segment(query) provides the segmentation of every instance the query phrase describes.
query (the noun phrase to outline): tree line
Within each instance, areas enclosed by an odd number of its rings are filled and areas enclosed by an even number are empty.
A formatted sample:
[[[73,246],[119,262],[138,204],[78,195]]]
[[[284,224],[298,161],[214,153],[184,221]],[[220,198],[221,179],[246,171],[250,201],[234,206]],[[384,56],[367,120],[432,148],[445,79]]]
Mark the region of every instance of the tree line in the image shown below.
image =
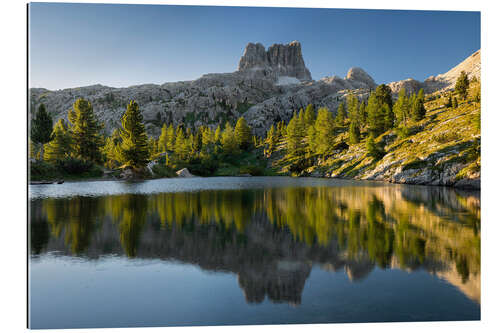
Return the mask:
[[[39,159],[52,163],[59,163],[64,160],[73,159],[94,163],[112,169],[124,166],[128,166],[139,169],[145,166],[152,160],[165,156],[165,164],[172,167],[194,163],[212,170],[216,166],[217,160],[237,156],[243,152],[253,149],[257,140],[243,117],[239,118],[234,128],[228,121],[222,129],[220,125],[214,130],[207,126],[201,126],[196,129],[186,128],[182,123],[174,128],[171,123],[168,127],[165,123],[158,138],[150,137],[146,134],[143,116],[136,101],[130,101],[121,119],[121,127],[114,130],[110,136],[104,135],[104,127],[102,123],[98,122],[90,102],[80,97],[73,105],[72,109],[68,113],[68,122],[61,118],[52,127],[52,120],[44,104],[40,105],[32,122],[30,139],[39,149]]]

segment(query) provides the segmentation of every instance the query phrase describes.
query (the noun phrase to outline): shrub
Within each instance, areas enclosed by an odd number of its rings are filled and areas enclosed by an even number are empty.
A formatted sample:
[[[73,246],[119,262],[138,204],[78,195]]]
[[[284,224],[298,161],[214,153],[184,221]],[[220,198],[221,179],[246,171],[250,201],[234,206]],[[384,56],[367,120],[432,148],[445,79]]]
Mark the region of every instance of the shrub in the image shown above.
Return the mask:
[[[253,176],[260,176],[264,175],[264,168],[254,165],[248,165],[240,167],[239,172],[240,170],[240,174],[249,174]]]
[[[75,158],[67,158],[65,159],[56,161],[56,167],[64,173],[71,175],[76,175],[85,173],[90,171],[93,169],[94,165],[91,161],[87,161]]]

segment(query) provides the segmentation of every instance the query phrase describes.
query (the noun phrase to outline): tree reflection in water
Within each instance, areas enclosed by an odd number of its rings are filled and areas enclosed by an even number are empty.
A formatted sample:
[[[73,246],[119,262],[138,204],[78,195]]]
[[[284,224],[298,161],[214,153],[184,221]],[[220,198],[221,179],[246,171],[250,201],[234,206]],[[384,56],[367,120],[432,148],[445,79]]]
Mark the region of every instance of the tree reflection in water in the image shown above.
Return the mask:
[[[75,197],[64,199],[37,199],[31,201],[30,250],[33,256],[55,251],[64,255],[76,255],[90,259],[98,259],[101,255],[112,254],[141,258],[173,259],[198,265],[207,270],[235,272],[248,302],[262,302],[266,296],[272,301],[300,304],[302,291],[313,265],[317,264],[326,270],[344,270],[352,281],[364,278],[376,267],[384,269],[397,268],[408,270],[424,269],[453,283],[469,297],[479,302],[480,292],[480,202],[477,194],[436,187],[391,186],[367,187],[354,186],[350,187],[317,187],[251,190],[223,190],[142,195],[130,194],[96,197]]]

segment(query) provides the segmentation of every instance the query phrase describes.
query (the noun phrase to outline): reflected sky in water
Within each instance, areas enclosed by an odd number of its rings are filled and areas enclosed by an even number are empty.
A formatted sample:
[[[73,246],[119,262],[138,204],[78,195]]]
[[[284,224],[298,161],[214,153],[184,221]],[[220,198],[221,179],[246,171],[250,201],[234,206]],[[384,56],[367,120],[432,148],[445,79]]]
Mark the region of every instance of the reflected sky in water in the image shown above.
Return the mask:
[[[30,325],[37,328],[303,323],[442,320],[480,320],[480,194],[437,187],[393,185],[380,183],[284,177],[227,178],[169,179],[133,183],[121,182],[89,182],[31,186],[30,191]]]

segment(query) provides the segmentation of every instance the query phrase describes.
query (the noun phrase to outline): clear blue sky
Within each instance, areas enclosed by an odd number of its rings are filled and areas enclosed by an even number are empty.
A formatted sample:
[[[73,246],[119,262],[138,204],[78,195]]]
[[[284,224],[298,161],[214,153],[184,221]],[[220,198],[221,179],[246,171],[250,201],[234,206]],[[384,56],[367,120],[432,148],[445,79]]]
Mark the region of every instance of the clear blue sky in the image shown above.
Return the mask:
[[[96,84],[120,87],[146,83],[160,83],[195,79],[206,73],[231,72],[235,70],[247,42],[261,42],[266,48],[274,43],[287,43],[294,40],[301,41],[304,60],[314,79],[335,75],[344,76],[349,68],[355,66],[362,67],[379,83],[394,81],[411,77],[422,80],[429,76],[445,72],[480,48],[480,12],[403,11],[279,8],[171,6],[163,5],[129,5],[32,3],[30,7],[30,86],[56,89]]]

